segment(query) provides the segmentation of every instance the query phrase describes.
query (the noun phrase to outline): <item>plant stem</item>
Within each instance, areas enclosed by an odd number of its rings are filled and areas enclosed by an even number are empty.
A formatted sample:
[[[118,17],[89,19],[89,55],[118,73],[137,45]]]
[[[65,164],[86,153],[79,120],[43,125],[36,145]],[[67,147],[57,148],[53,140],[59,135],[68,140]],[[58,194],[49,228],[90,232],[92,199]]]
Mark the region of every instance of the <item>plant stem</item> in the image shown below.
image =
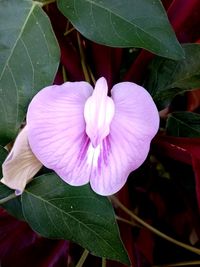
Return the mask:
[[[77,37],[79,49],[80,54],[81,62],[82,67],[85,79],[85,82],[86,80],[89,84],[90,82],[90,78],[86,64],[85,56],[83,50],[81,42],[79,33],[77,31]]]
[[[102,258],[102,267],[106,267],[106,258]]]
[[[115,217],[117,220],[127,224],[134,227],[140,227],[140,226],[136,224],[136,223],[123,218],[118,216],[115,216]]]
[[[152,266],[155,267],[171,267],[186,266],[190,266],[194,265],[192,266],[199,265],[200,267],[200,261],[190,261],[186,262],[181,262],[169,264],[155,265]]]
[[[96,82],[96,81],[92,72],[91,68],[88,66],[87,65],[89,73],[92,81],[93,83],[94,86]]]
[[[144,227],[148,229],[155,234],[168,241],[181,247],[185,248],[185,249],[195,253],[199,255],[200,255],[200,249],[194,247],[187,244],[181,242],[165,234],[153,227],[149,224],[144,221],[127,208],[114,196],[111,196],[110,198],[116,205],[116,206],[120,208],[132,218],[137,222]]]
[[[15,193],[12,193],[12,194],[2,199],[0,199],[0,205],[5,203],[12,199],[17,197]]]
[[[75,267],[82,267],[89,253],[89,251],[85,249],[82,255],[81,256],[81,257]]]
[[[76,29],[73,27],[71,29],[67,30],[66,31],[64,34],[64,36],[66,36],[70,33]]]
[[[66,73],[65,68],[62,64],[62,71],[63,81],[66,82],[67,81],[67,77]]]
[[[42,2],[36,1],[32,1],[36,4],[37,4],[42,7],[49,4],[56,2],[58,0],[48,0],[46,1]]]

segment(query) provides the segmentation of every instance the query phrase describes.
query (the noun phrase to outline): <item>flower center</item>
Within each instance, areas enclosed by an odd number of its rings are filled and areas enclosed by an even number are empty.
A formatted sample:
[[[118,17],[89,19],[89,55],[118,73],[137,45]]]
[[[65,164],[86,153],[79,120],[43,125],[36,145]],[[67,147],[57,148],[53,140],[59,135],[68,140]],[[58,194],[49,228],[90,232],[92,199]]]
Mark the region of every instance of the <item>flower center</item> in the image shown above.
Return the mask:
[[[96,83],[92,96],[90,96],[87,100],[85,104],[84,111],[84,116],[86,124],[86,132],[91,141],[92,144],[95,149],[109,133],[110,131],[110,125],[114,115],[115,110],[115,106],[113,100],[109,97],[107,96],[108,88],[106,80],[104,78],[100,78]]]

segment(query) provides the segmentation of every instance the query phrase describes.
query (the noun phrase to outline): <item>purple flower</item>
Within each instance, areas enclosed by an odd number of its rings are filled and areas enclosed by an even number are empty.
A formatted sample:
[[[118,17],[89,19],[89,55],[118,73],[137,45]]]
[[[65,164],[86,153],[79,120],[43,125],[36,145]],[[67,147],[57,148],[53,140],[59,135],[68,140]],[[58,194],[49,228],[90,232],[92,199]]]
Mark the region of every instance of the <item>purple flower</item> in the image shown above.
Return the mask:
[[[130,172],[138,168],[145,160],[149,151],[150,142],[158,130],[159,124],[159,117],[157,109],[149,93],[142,87],[130,82],[124,82],[116,84],[111,91],[111,97],[107,96],[108,90],[107,82],[104,78],[100,78],[96,83],[94,90],[90,84],[86,82],[67,82],[59,86],[55,85],[47,87],[40,91],[33,99],[29,106],[27,116],[27,124],[29,144],[33,152],[40,162],[49,169],[53,169],[64,181],[71,185],[77,186],[85,184],[89,182],[93,190],[100,195],[110,195],[115,193],[120,190],[125,183]]]

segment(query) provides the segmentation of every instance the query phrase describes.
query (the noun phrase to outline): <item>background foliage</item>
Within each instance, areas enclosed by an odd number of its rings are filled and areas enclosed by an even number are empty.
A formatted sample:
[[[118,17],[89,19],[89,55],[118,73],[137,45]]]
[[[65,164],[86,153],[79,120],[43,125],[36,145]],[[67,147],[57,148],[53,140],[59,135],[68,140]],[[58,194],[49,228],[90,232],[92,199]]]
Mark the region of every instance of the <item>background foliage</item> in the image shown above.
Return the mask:
[[[34,95],[42,88],[52,83],[61,84],[66,80],[75,81],[86,79],[92,83],[102,75],[107,79],[110,87],[116,82],[128,80],[145,86],[152,96],[160,111],[161,123],[159,133],[153,141],[151,153],[142,167],[130,175],[128,184],[119,192],[118,197],[127,207],[155,227],[179,240],[192,246],[199,247],[200,233],[199,225],[200,189],[200,119],[199,115],[200,99],[200,45],[200,19],[199,15],[200,5],[199,0],[143,0],[139,1],[133,0],[78,0],[39,1],[23,0],[0,0],[0,162],[3,163],[9,149],[20,128],[24,125],[27,106]],[[25,266],[28,262],[34,266],[68,266],[74,266],[80,254],[80,247],[65,240],[74,241],[95,255],[119,262],[108,261],[108,266],[128,266],[130,257],[132,266],[152,266],[181,261],[199,261],[197,254],[174,245],[156,236],[148,229],[135,224],[130,226],[131,219],[115,205],[115,211],[108,198],[98,196],[87,186],[77,188],[65,185],[56,175],[43,168],[21,196],[4,203],[0,213],[0,261],[2,266]],[[8,196],[14,192],[0,183],[0,200]],[[100,259],[90,256],[86,266],[101,266]],[[39,236],[61,239],[52,242]],[[116,218],[118,219],[122,241],[119,234]],[[19,220],[9,216],[6,210]],[[129,220],[129,225],[125,224],[124,219]]]

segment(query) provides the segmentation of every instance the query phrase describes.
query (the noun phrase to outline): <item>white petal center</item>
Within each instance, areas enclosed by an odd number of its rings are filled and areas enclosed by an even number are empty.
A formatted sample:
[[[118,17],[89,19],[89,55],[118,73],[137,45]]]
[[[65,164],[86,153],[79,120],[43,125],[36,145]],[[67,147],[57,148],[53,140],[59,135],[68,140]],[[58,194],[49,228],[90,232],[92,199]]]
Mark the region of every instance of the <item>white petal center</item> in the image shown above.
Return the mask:
[[[90,144],[88,148],[87,155],[87,161],[88,165],[94,167],[92,168],[97,168],[98,164],[98,159],[100,155],[101,149],[101,145],[98,145],[98,146],[94,148],[92,144]]]
[[[107,96],[108,90],[107,82],[104,78],[100,78],[96,83],[95,88],[91,97],[88,98],[85,104],[84,111],[84,116],[86,124],[86,132],[91,141],[92,144],[94,148],[101,144],[104,138],[109,135],[110,129],[110,125],[112,121],[114,114],[115,110],[115,106],[113,100],[109,97]]]

